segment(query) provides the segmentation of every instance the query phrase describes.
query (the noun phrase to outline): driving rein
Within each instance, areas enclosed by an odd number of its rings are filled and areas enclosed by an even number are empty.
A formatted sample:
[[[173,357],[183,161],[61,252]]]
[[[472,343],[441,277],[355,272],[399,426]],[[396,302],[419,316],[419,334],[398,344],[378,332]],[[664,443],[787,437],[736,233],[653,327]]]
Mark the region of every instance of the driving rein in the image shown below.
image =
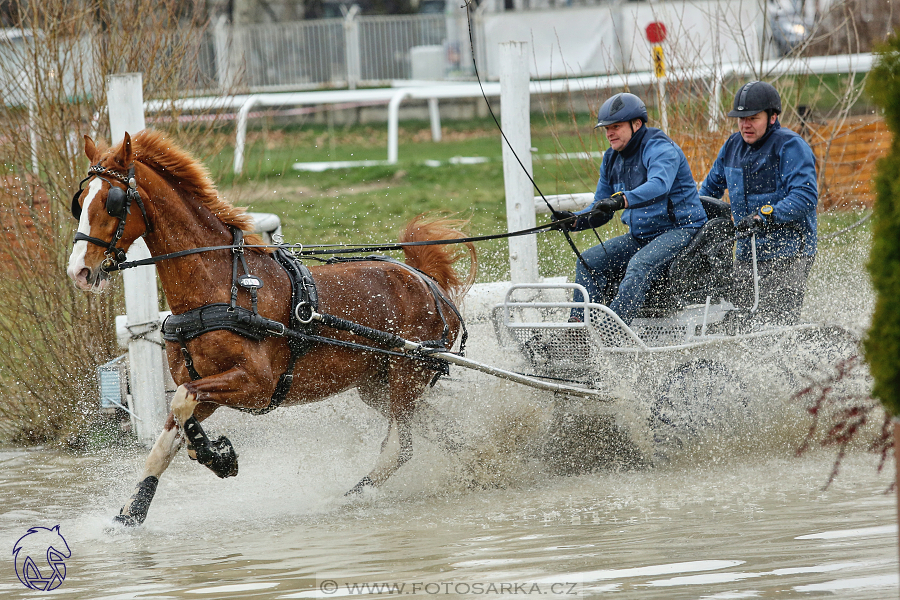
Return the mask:
[[[277,263],[285,270],[291,282],[290,325],[263,316],[258,313],[258,290],[264,286],[262,280],[250,273],[245,259],[243,230],[230,226],[233,237],[232,245],[192,249],[157,257],[154,262],[200,252],[225,249],[232,250],[232,274],[230,302],[209,304],[166,318],[162,326],[162,336],[167,342],[179,343],[186,368],[193,381],[202,377],[195,367],[186,343],[204,334],[218,330],[225,330],[257,342],[269,336],[286,338],[291,354],[287,368],[278,380],[269,405],[259,409],[239,409],[254,414],[265,414],[279,407],[287,397],[293,381],[293,373],[297,360],[317,344],[327,344],[418,360],[436,372],[431,384],[450,372],[446,360],[431,356],[429,352],[448,352],[454,343],[449,338],[449,325],[441,305],[448,306],[461,324],[461,354],[464,350],[468,335],[462,316],[433,279],[417,269],[387,256],[375,256],[329,259],[327,263],[366,261],[388,262],[415,274],[427,285],[435,300],[435,307],[443,323],[442,339],[420,342],[427,349],[419,352],[399,352],[391,349],[402,347],[404,340],[390,333],[370,328],[336,316],[318,313],[318,294],[310,271],[297,256],[286,250],[290,246],[277,246],[272,254]],[[140,207],[147,231],[152,231],[145,207],[138,191],[132,163],[127,176],[97,165],[92,165],[72,199],[72,215],[79,220],[83,208],[77,203],[85,182],[96,175],[111,185],[106,202],[107,213],[118,220],[116,230],[110,242],[78,232],[72,242],[84,241],[106,248],[106,257],[100,268],[106,273],[135,265],[122,265],[126,258],[124,250],[116,246],[122,236],[132,201]],[[376,342],[378,347],[321,336],[312,318],[315,313],[321,325],[349,332]],[[238,288],[248,290],[251,301],[251,309],[237,305]],[[112,184],[104,174],[126,185],[126,190]],[[244,275],[238,276],[239,264]]]

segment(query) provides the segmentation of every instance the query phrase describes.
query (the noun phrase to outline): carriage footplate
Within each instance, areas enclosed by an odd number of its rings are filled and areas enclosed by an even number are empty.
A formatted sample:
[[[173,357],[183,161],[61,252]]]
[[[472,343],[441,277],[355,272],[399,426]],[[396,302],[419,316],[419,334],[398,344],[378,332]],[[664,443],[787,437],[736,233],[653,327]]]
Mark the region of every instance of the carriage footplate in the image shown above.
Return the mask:
[[[184,424],[184,429],[188,443],[189,457],[192,450],[195,455],[197,461],[211,470],[221,479],[238,475],[238,466],[237,455],[230,440],[224,436],[220,436],[216,441],[210,441],[197,419],[192,416]]]

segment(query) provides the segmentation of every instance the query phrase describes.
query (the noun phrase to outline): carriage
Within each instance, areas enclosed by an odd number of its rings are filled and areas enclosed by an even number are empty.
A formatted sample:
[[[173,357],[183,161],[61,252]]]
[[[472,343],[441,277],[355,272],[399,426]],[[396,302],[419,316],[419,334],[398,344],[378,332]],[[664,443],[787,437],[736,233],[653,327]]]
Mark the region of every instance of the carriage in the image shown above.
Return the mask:
[[[676,256],[661,279],[655,282],[639,315],[628,326],[607,306],[590,302],[586,288],[576,283],[555,282],[512,285],[490,315],[499,346],[519,358],[520,366],[540,375],[584,383],[618,400],[609,405],[567,400],[564,413],[593,413],[630,422],[629,431],[646,433],[646,454],[662,458],[708,435],[732,434],[753,428],[764,411],[784,411],[783,403],[811,377],[821,374],[858,352],[859,335],[839,325],[827,323],[769,324],[755,318],[759,297],[754,237],[750,239],[753,252],[752,304],[744,306],[736,300],[732,266],[735,235],[728,204],[705,196],[702,200],[709,219],[688,246]],[[583,310],[583,322],[569,322],[571,309]],[[585,301],[575,303],[570,298],[576,289]]]

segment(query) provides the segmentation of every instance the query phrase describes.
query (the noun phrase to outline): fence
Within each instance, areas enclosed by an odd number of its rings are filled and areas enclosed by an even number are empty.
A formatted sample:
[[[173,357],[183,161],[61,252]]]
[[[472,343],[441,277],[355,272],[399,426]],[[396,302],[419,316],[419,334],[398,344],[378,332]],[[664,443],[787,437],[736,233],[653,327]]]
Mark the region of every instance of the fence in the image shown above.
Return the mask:
[[[234,27],[215,26],[210,33],[216,52],[242,58],[232,63],[223,56],[217,57],[217,79],[221,87],[227,89],[229,83],[237,81],[252,90],[304,89],[322,87],[349,87],[383,85],[398,79],[410,79],[412,75],[411,55],[414,48],[426,46],[440,47],[443,59],[447,28],[444,15],[371,16],[361,18],[351,11],[346,18]],[[433,75],[432,79],[444,79],[444,69],[440,68]]]

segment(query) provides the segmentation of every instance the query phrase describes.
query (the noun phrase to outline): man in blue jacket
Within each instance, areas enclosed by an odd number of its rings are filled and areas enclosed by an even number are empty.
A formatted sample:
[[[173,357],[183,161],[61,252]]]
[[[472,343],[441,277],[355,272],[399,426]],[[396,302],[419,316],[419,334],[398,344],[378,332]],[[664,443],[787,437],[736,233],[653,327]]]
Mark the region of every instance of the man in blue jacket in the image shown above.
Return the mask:
[[[816,254],[817,218],[816,211],[818,196],[814,153],[808,144],[797,133],[781,127],[778,117],[782,110],[780,96],[772,85],[753,80],[741,87],[734,99],[734,108],[727,115],[738,119],[738,131],[729,137],[700,188],[700,194],[720,198],[727,188],[736,229],[745,235],[738,240],[735,267],[738,303],[746,307],[753,305],[752,254],[750,234],[755,232],[760,296],[755,320],[776,324],[793,324],[798,320],[805,293],[807,279]]]
[[[556,213],[554,221],[575,216],[576,220],[559,225],[575,231],[599,227],[611,220],[615,211],[624,209],[621,219],[629,228],[629,232],[585,251],[576,268],[576,281],[587,289],[591,302],[605,304],[628,325],[642,306],[651,286],[678,252],[688,244],[707,218],[699,198],[695,182],[683,151],[661,130],[647,126],[648,114],[644,103],[632,93],[619,93],[608,99],[599,109],[597,127],[603,127],[611,147],[604,154],[594,201],[591,206],[577,213]],[[573,309],[570,320],[583,320],[583,309]],[[582,294],[575,292],[574,302],[583,302]]]

